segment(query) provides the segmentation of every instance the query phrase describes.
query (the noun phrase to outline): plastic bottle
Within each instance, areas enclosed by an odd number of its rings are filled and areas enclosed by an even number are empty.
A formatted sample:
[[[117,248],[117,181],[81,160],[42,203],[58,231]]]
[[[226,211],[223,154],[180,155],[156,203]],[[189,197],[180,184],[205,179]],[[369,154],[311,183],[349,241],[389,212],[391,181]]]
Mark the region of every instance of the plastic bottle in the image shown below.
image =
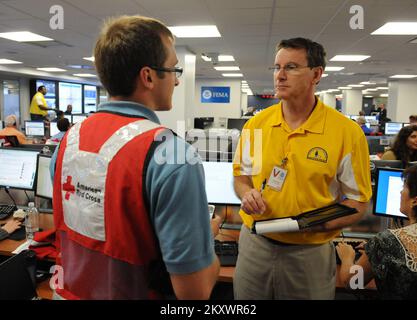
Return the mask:
[[[39,231],[39,214],[33,202],[27,203],[29,208],[27,214],[25,224],[26,234],[27,240],[33,240],[34,236],[34,233]]]

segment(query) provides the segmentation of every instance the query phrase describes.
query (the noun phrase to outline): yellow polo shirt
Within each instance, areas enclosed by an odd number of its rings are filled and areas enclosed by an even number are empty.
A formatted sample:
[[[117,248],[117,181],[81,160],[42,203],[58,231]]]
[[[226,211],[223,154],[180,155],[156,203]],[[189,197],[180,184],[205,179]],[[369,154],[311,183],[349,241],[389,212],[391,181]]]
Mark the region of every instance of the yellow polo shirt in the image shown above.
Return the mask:
[[[264,110],[249,120],[244,127],[236,152],[234,163],[234,176],[246,175],[251,176],[254,187],[260,191],[263,180],[269,178],[274,166],[281,166],[283,158],[288,158],[283,168],[289,171],[280,192],[266,185],[262,194],[267,204],[267,211],[261,215],[248,215],[240,209],[240,214],[245,225],[251,229],[254,220],[261,220],[292,216],[341,201],[344,197],[361,202],[368,202],[372,196],[368,147],[366,138],[360,126],[336,110],[325,105],[319,100],[307,121],[295,130],[291,130],[283,118],[281,102]],[[319,232],[315,233],[303,232],[266,234],[270,238],[287,243],[304,244],[318,244],[327,242],[339,234],[340,230],[328,232]]]
[[[37,114],[45,116],[49,113],[45,110],[40,109],[39,106],[40,104],[44,106],[44,107],[48,107],[48,106],[43,94],[41,92],[37,92],[33,97],[31,102],[30,109],[30,113],[33,114]]]

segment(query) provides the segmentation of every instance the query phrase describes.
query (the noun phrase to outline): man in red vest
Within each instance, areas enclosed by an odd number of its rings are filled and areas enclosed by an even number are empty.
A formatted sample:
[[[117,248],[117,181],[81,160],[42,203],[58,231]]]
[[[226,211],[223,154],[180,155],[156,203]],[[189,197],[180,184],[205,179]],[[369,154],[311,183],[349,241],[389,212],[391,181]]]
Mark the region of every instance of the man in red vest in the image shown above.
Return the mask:
[[[214,252],[213,237],[218,231],[219,219],[209,219],[202,165],[194,148],[161,125],[155,111],[171,110],[173,91],[182,72],[174,49],[174,37],[166,26],[154,19],[137,16],[123,16],[108,22],[104,27],[95,46],[95,63],[101,82],[109,94],[109,101],[101,104],[96,113],[73,126],[64,137],[52,161],[51,168],[54,172],[54,187],[53,204],[59,251],[58,261],[63,271],[63,285],[56,290],[57,296],[67,299],[160,299],[172,296],[181,299],[208,299],[219,274],[219,262]]]

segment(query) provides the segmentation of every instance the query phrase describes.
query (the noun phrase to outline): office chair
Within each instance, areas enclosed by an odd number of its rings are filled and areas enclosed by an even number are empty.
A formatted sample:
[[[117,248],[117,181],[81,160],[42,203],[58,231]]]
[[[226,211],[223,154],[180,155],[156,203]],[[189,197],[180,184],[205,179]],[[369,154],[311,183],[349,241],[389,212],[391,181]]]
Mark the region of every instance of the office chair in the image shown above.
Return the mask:
[[[0,300],[29,300],[37,298],[35,273],[36,267],[36,254],[30,250],[25,250],[0,264]]]

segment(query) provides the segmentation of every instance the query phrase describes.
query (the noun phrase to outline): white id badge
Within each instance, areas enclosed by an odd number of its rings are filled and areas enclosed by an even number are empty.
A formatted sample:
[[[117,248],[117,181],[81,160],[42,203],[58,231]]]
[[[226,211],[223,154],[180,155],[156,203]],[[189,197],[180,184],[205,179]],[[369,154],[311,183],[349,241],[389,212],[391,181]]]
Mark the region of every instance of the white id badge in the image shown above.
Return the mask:
[[[279,191],[282,189],[282,186],[286,178],[287,174],[287,170],[277,166],[275,166],[272,171],[268,181],[268,186],[273,189]]]

